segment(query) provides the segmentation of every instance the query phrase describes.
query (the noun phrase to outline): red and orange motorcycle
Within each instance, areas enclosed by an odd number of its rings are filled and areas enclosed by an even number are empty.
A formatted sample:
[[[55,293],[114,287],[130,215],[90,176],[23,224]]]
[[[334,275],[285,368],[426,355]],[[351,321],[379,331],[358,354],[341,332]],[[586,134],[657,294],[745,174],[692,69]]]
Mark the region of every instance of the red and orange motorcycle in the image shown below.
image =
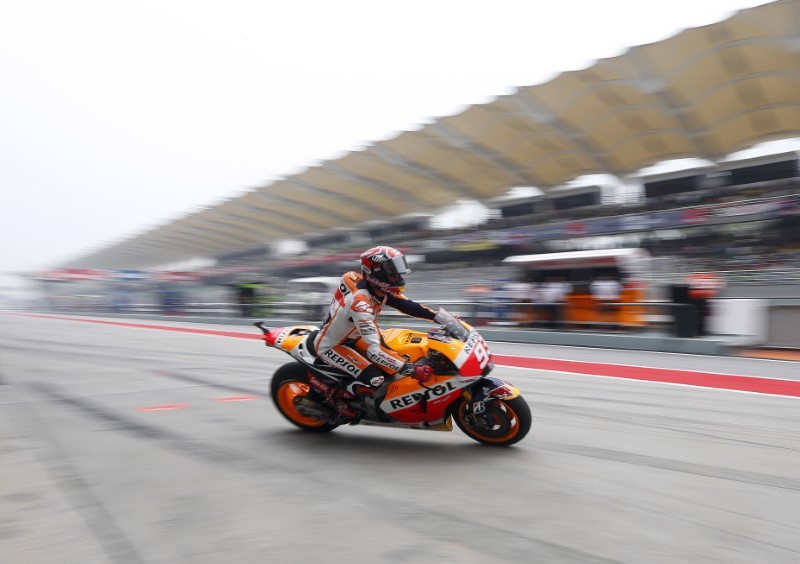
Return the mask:
[[[434,376],[424,384],[409,376],[389,376],[373,397],[357,398],[350,396],[346,400],[359,415],[356,420],[343,418],[333,404],[325,400],[332,388],[341,390],[340,383],[349,376],[317,359],[312,344],[319,328],[308,324],[268,329],[261,321],[254,324],[263,331],[266,344],[289,354],[295,360],[280,367],[272,377],[271,394],[276,407],[284,417],[299,428],[314,432],[328,432],[344,424],[355,424],[426,430],[453,431],[452,420],[467,435],[478,442],[491,445],[512,445],[525,437],[531,426],[531,410],[517,388],[506,382],[489,376],[494,364],[488,346],[477,330],[458,318],[443,312],[446,319],[441,325],[426,332],[402,328],[380,330],[388,346],[412,363],[424,358],[434,369]]]

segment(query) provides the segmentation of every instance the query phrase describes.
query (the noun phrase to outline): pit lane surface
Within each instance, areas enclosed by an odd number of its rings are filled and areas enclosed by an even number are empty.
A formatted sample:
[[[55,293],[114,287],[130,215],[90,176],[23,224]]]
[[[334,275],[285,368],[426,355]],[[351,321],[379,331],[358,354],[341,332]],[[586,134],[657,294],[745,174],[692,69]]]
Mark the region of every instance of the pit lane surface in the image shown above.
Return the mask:
[[[500,366],[492,374],[516,384],[532,407],[534,423],[528,438],[509,450],[481,446],[461,434],[346,426],[323,436],[296,431],[279,416],[267,398],[270,373],[290,358],[251,339],[54,319],[0,315],[0,551],[4,561],[29,563],[98,562],[590,562],[797,562],[800,558],[800,398]],[[490,343],[496,355],[526,356],[796,380],[800,374],[800,364],[788,362]],[[149,323],[246,334],[247,327]]]

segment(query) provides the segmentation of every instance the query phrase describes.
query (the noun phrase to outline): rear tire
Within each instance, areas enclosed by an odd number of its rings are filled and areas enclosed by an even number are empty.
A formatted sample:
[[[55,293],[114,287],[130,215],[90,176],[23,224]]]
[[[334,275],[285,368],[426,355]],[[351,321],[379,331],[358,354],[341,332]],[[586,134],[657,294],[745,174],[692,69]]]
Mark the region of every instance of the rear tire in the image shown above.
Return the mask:
[[[468,415],[467,409],[468,405],[467,400],[461,400],[455,407],[452,415],[458,427],[469,437],[483,444],[495,446],[510,446],[522,440],[530,430],[532,422],[530,407],[521,395],[511,400],[493,400],[486,402],[486,412],[474,419]],[[491,419],[491,425],[485,420],[484,415]]]
[[[292,424],[306,431],[315,432],[329,432],[338,427],[338,425],[322,420],[304,415],[297,411],[294,402],[296,397],[306,396],[311,389],[308,379],[306,366],[298,362],[293,362],[283,366],[277,370],[273,376],[271,384],[271,395],[274,403],[279,412]]]

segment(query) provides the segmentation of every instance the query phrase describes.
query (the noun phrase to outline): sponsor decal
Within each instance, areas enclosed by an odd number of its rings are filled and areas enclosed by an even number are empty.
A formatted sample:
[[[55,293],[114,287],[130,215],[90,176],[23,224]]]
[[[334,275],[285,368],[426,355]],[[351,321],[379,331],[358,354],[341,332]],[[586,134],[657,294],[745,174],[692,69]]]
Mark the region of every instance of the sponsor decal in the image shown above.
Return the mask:
[[[358,322],[358,331],[362,337],[367,336],[374,335],[377,333],[377,329],[372,321],[364,320]]]
[[[325,351],[323,356],[329,360],[334,365],[348,373],[358,376],[361,372],[361,369],[344,358],[331,349]]]
[[[381,353],[369,356],[374,363],[393,369],[397,368],[399,361],[393,357],[385,354],[386,353]]]
[[[479,367],[482,371],[487,366],[490,360],[491,356],[485,343],[481,338],[476,344],[474,348],[474,354],[477,361],[478,361]]]
[[[681,214],[680,224],[701,224],[706,222],[708,214],[708,210],[705,208],[691,208],[693,209],[682,210]]]
[[[571,235],[582,235],[587,233],[588,229],[587,223],[583,222],[572,222],[565,225],[567,233]]]
[[[480,337],[476,331],[474,330],[466,342],[464,347],[461,353],[468,356],[472,351]]]
[[[353,304],[353,310],[355,311],[368,313],[374,315],[374,310],[372,306],[367,301],[359,300]]]
[[[472,406],[472,410],[474,414],[479,414],[485,411],[485,403],[482,401],[475,401]]]
[[[780,202],[770,201],[772,202],[767,202],[738,205],[732,205],[720,207],[713,210],[712,211],[715,216],[727,217],[758,214],[770,213],[776,210],[780,206]]]
[[[504,399],[509,398],[513,398],[516,394],[509,386],[504,384],[504,385],[498,387],[491,391],[490,395],[497,398]]]
[[[419,392],[414,392],[389,400],[390,412],[408,407],[423,399],[425,393]],[[439,384],[430,389],[431,396],[438,397],[448,394],[459,389],[450,380],[441,384]]]
[[[491,355],[485,342],[481,336],[474,330],[472,330],[469,337],[464,346],[457,359],[456,365],[462,368],[466,365],[473,354],[480,370],[484,370],[491,360]]]
[[[370,380],[370,384],[374,387],[378,387],[383,384],[385,380],[385,376],[376,376],[378,377],[374,377]]]
[[[621,217],[621,229],[628,231],[646,230],[650,228],[650,217],[647,215],[634,215],[632,216],[625,216]]]

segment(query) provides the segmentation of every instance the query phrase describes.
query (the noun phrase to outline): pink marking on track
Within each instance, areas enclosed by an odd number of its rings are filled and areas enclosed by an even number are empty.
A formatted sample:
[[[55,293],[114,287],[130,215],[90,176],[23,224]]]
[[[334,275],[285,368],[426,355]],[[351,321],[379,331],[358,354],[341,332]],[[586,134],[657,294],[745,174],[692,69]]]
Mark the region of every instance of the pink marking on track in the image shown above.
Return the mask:
[[[794,397],[800,397],[800,381],[738,375],[732,375],[673,369],[632,366],[602,363],[500,355],[492,355],[497,365],[545,370],[646,381],[687,385],[711,388],[743,391]]]
[[[214,401],[225,402],[229,402],[250,401],[260,399],[256,396],[234,396],[232,397],[226,397],[214,398]]]
[[[260,333],[250,333],[193,328],[128,322],[104,320],[67,317],[39,314],[13,314],[20,316],[82,322],[126,327],[161,330],[168,331],[238,338],[257,339],[262,341],[263,337]]]
[[[169,404],[153,406],[142,407],[136,408],[140,411],[164,411],[182,409],[190,407],[188,404],[178,403],[180,404]]]

